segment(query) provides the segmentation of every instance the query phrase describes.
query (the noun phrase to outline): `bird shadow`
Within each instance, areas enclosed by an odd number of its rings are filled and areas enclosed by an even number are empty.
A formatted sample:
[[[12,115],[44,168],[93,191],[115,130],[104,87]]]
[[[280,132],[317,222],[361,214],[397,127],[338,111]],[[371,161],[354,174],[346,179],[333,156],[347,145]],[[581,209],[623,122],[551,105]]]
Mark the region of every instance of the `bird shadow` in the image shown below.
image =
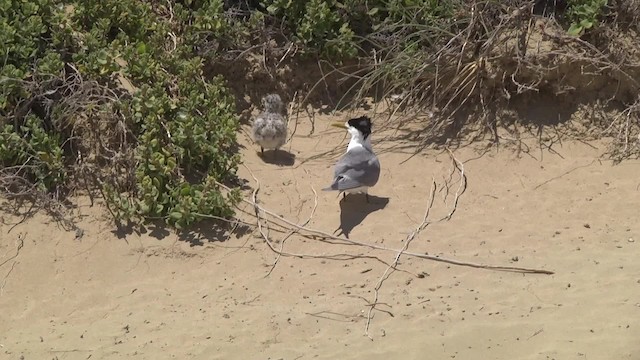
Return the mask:
[[[295,154],[289,152],[285,150],[280,149],[278,150],[267,150],[263,153],[257,152],[258,156],[266,163],[281,166],[293,166],[295,163]]]
[[[367,202],[365,194],[348,194],[345,198],[341,199],[340,204],[341,213],[340,216],[340,224],[334,233],[340,231],[337,235],[344,234],[347,239],[351,231],[357,226],[370,214],[386,207],[389,202],[389,198],[374,196],[369,194],[369,202]]]

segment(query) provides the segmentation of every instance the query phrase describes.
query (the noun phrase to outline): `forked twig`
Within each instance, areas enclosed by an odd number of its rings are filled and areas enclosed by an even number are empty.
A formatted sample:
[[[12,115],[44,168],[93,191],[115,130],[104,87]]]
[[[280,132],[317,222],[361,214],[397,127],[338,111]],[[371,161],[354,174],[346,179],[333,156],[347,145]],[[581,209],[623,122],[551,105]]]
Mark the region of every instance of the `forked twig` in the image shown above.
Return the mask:
[[[433,205],[436,186],[435,180],[432,179],[432,186],[427,206],[422,221],[415,230],[410,233],[405,240],[404,246],[397,254],[392,264],[386,268],[374,289],[374,299],[369,305],[369,309],[367,315],[367,319],[365,327],[365,334],[369,339],[373,340],[369,333],[369,329],[372,317],[372,313],[378,301],[379,295],[379,291],[383,283],[393,272],[393,268],[397,267],[401,255],[407,250],[410,243],[419,233],[429,225],[427,221],[430,211]]]
[[[401,250],[390,248],[377,244],[340,237],[330,234],[324,231],[315,229],[297,224],[258,204],[256,198],[257,189],[255,189],[251,201],[243,197],[242,202],[246,203],[254,207],[255,216],[269,223],[289,230],[294,229],[302,236],[311,239],[326,242],[332,244],[336,244],[357,246],[389,252],[397,253]],[[528,274],[554,274],[554,272],[547,270],[508,266],[502,266],[474,263],[447,258],[426,254],[404,251],[403,255],[460,266],[497,271],[514,272]],[[449,153],[461,174],[461,181],[455,196],[451,211],[447,215],[435,222],[449,220],[454,212],[460,196],[466,188],[466,175],[464,175],[464,168],[462,163],[456,159],[449,150]],[[283,253],[283,255],[305,258],[319,258],[342,259],[361,257],[366,257],[362,255],[341,254],[329,255],[317,255],[301,254]],[[231,191],[231,189],[222,183],[217,182],[216,184],[227,191]],[[256,177],[251,173],[257,183],[259,189],[259,183]],[[270,217],[260,216],[260,212]],[[387,263],[376,257],[372,257],[382,262]],[[261,230],[261,224],[257,226]],[[275,251],[275,247],[271,250]]]
[[[17,243],[16,252],[13,256],[7,259],[0,264],[0,267],[4,265],[10,261],[13,260],[19,256],[20,252],[24,245],[24,241],[26,234],[22,234],[18,235]],[[12,272],[14,270],[16,263],[17,265],[17,260],[12,263],[12,265],[9,270],[3,278],[2,284],[0,286],[0,295],[2,295],[7,281],[9,276]]]
[[[282,239],[280,243],[280,249],[276,251],[277,256],[271,268],[265,277],[269,276],[275,268],[280,258],[284,252],[283,250],[285,241],[294,234],[300,230],[295,228],[289,231]],[[312,186],[311,189],[314,194],[314,205],[309,216],[306,221],[299,225],[303,227],[310,222],[314,215],[318,205],[318,196],[316,191]],[[264,239],[269,243],[269,239],[265,237]],[[273,251],[273,247],[271,243],[270,246]]]
[[[371,243],[338,237],[323,231],[299,225],[275,213],[251,200],[246,199],[242,199],[242,201],[252,206],[256,207],[263,213],[269,215],[271,219],[264,217],[262,219],[282,227],[293,227],[299,230],[300,235],[312,239],[327,242],[332,244],[336,244],[360,246],[368,248],[397,253],[399,250],[386,247]],[[529,274],[543,274],[550,275],[555,273],[553,271],[519,267],[491,265],[460,261],[437,256],[406,251],[402,254],[412,257],[446,263],[453,265],[476,268],[481,269]],[[325,256],[315,256],[299,254],[291,254],[291,256],[300,257],[315,257],[332,258]],[[344,256],[357,257],[356,255],[339,254],[339,259],[344,259]],[[223,184],[217,182],[217,185],[230,191],[231,189]]]
[[[257,222],[256,227],[270,249],[278,255],[278,256],[267,276],[272,272],[279,258],[283,256],[302,258],[316,258],[338,260],[349,260],[357,258],[372,258],[388,266],[389,264],[377,257],[364,255],[354,255],[341,253],[328,255],[318,255],[298,253],[292,253],[283,251],[282,246],[278,251],[263,228],[261,221],[265,221],[268,223],[274,223],[260,215],[261,212],[272,215],[272,213],[265,209],[257,205],[257,195],[260,188],[260,184],[258,179],[248,167],[247,169],[250,173],[256,182],[256,187],[252,193],[252,202],[248,202],[254,207],[254,216],[256,216]],[[310,221],[317,207],[317,192],[312,187],[315,197],[314,207],[308,220],[303,223],[304,225],[300,225],[293,223],[295,226],[289,230],[289,233],[283,238],[283,242],[288,238],[302,229],[305,229],[304,224],[305,225]],[[275,223],[277,225],[283,225]]]

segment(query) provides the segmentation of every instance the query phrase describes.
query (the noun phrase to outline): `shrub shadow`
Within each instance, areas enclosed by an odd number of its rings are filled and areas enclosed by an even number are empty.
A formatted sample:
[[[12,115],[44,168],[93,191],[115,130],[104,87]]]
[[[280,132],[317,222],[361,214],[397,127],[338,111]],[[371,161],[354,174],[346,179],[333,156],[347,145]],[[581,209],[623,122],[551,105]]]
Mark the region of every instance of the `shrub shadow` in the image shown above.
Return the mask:
[[[120,240],[124,240],[128,243],[127,237],[133,234],[140,236],[142,234],[146,234],[147,230],[145,226],[131,223],[123,223],[116,221],[115,225],[115,229],[111,230],[111,233],[115,236]]]
[[[178,240],[190,243],[190,246],[200,246],[210,242],[223,242],[232,238],[240,238],[252,231],[250,227],[245,225],[231,226],[227,221],[206,219],[177,232]],[[150,222],[145,225],[131,223],[121,224],[116,224],[116,228],[110,232],[118,238],[128,242],[127,237],[133,234],[139,236],[145,234],[158,240],[163,240],[168,236],[175,232],[175,229],[167,225],[164,221],[159,220]]]
[[[249,226],[240,224],[237,226],[233,227],[227,222],[220,220],[205,219],[179,232],[178,235],[179,240],[189,242],[191,246],[200,246],[212,242],[223,242],[233,238],[239,239],[253,230]]]

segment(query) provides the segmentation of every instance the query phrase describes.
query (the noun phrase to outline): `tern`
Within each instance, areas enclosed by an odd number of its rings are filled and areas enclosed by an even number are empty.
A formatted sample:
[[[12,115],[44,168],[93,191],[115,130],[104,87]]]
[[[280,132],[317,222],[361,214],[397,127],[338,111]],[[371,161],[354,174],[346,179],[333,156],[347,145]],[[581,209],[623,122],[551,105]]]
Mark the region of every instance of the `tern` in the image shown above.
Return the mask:
[[[347,193],[364,193],[366,197],[367,202],[369,202],[368,189],[377,184],[380,173],[380,164],[378,159],[373,151],[370,139],[371,131],[371,119],[365,115],[360,117],[348,120],[346,123],[334,123],[333,126],[345,129],[350,133],[351,139],[347,147],[347,151],[338,161],[335,166],[333,183],[328,187],[323,189],[325,191],[338,191],[343,194],[343,200]]]

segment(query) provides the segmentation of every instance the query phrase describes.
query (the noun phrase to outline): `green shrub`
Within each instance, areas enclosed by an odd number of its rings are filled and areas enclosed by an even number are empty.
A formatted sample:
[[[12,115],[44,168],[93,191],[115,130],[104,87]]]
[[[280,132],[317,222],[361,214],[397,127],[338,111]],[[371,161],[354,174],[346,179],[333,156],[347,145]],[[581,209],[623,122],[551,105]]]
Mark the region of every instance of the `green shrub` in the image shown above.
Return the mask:
[[[228,217],[233,216],[233,207],[239,200],[239,192],[222,193],[219,183],[233,181],[240,159],[235,150],[238,122],[234,107],[235,100],[220,77],[206,78],[203,73],[203,61],[196,54],[192,41],[206,32],[221,34],[228,29],[221,0],[187,1],[183,5],[170,3],[175,19],[168,16],[166,3],[130,0],[87,0],[68,2],[45,0],[36,1],[0,0],[0,40],[6,52],[6,60],[0,70],[0,131],[0,160],[3,170],[22,169],[19,175],[36,184],[41,193],[68,186],[89,172],[94,185],[101,188],[108,206],[117,221],[141,221],[160,218],[177,227],[187,226],[209,215]]]
[[[65,185],[66,172],[59,134],[48,134],[44,129],[41,120],[36,116],[30,113],[26,118],[23,126],[17,129],[12,125],[5,125],[0,131],[0,164],[4,168],[13,168],[11,173],[22,177],[34,183],[38,191],[46,192],[55,190]]]
[[[306,48],[328,56],[341,56],[352,57],[357,53],[353,39],[353,32],[338,12],[337,1],[310,0],[305,2],[288,0],[273,0],[265,3],[269,14],[287,20],[295,33],[295,38]]]
[[[571,23],[567,33],[577,36],[594,27],[598,20],[598,17],[602,14],[603,8],[607,6],[609,0],[568,0],[567,16]]]
[[[454,1],[422,0],[345,0],[341,1],[333,0],[328,1],[318,0],[303,1],[285,0],[269,0],[261,2],[267,10],[268,14],[284,21],[293,35],[294,40],[301,44],[304,52],[323,56],[333,61],[355,57],[363,47],[367,37],[373,32],[382,31],[394,34],[401,30],[418,31],[426,25],[432,25],[441,19],[451,19],[456,5]]]

